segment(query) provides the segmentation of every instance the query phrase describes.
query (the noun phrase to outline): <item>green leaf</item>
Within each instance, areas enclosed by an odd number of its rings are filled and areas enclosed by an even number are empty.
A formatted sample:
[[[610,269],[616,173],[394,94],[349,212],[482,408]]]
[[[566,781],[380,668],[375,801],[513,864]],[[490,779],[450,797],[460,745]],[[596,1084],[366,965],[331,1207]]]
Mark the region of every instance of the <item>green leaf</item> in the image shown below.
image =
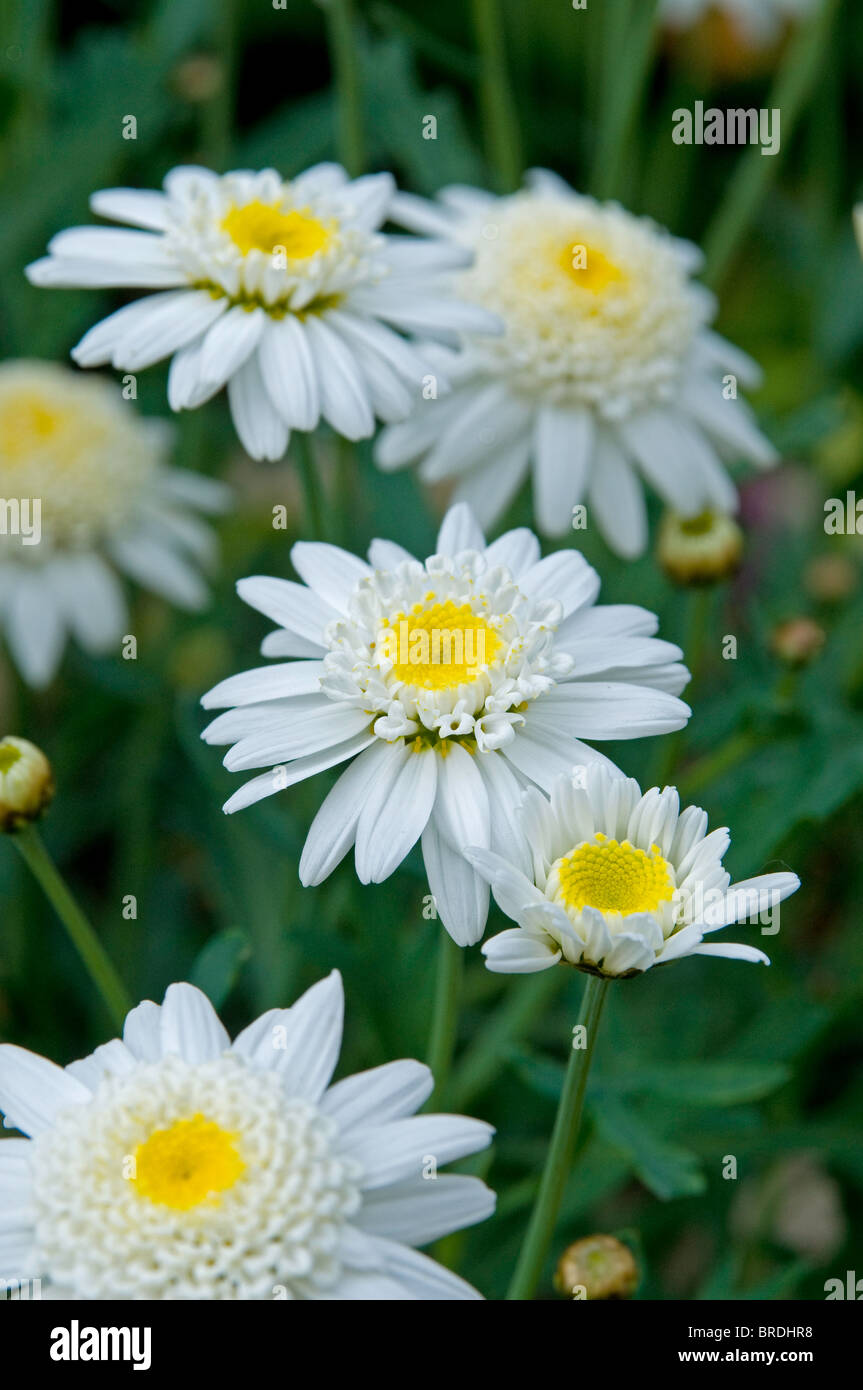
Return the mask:
[[[713,1107],[742,1104],[759,1100],[775,1091],[790,1078],[790,1070],[780,1063],[763,1063],[744,1061],[718,1061],[720,1062],[660,1063],[637,1069],[618,1083],[624,1091],[668,1098],[682,1105]]]
[[[217,1010],[221,1006],[235,984],[241,968],[251,954],[251,946],[244,932],[237,928],[230,928],[216,934],[206,945],[195,960],[190,976],[190,982],[202,990]]]
[[[657,1135],[637,1116],[606,1094],[591,1104],[591,1112],[598,1131],[605,1141],[628,1159],[635,1173],[648,1189],[663,1200],[699,1194],[705,1190],[706,1180],[695,1155]]]

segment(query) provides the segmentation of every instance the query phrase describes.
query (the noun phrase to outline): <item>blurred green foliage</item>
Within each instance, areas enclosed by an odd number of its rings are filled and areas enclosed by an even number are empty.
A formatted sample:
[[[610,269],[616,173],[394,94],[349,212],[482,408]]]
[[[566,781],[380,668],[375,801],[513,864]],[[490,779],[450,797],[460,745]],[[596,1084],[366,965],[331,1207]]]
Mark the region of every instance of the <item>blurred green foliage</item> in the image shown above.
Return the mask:
[[[583,549],[602,574],[604,600],[647,605],[698,666],[691,729],[673,739],[605,747],[624,769],[647,783],[669,772],[733,834],[727,864],[734,877],[791,866],[804,882],[767,946],[771,970],[697,958],[612,987],[576,1169],[568,1188],[555,1249],[598,1229],[632,1242],[642,1264],[641,1298],[822,1297],[824,1280],[856,1266],[863,1229],[863,1152],[861,1148],[863,949],[863,539],[825,536],[823,499],[863,485],[863,269],[851,230],[850,207],[863,190],[860,126],[863,11],[850,1],[833,11],[793,132],[789,130],[717,279],[720,330],[763,363],[766,384],[754,403],[789,465],[743,490],[749,552],[742,576],[700,610],[661,576],[652,557],[623,566],[589,533]],[[92,660],[70,650],[56,685],[36,697],[5,667],[0,691],[5,727],[43,745],[54,763],[59,791],[44,832],[135,997],[158,997],[176,977],[200,983],[235,1029],[338,965],[349,999],[343,1071],[425,1052],[440,924],[422,919],[425,879],[416,853],[385,886],[361,888],[349,860],[318,890],[297,884],[297,857],[327,776],[227,819],[219,808],[236,783],[200,741],[199,695],[218,678],[256,663],[265,624],[234,596],[233,580],[250,572],[290,574],[289,546],[305,527],[293,465],[252,465],[240,455],[222,401],[177,421],[177,460],[230,479],[238,502],[222,526],[224,559],[209,612],[187,618],[142,595],[134,600],[138,661]],[[51,0],[6,0],[0,39],[0,347],[4,356],[65,357],[82,330],[122,297],[31,289],[21,272],[55,230],[87,220],[90,192],[117,183],[155,187],[172,164],[201,160],[223,168],[274,164],[285,176],[335,154],[336,109],[322,8],[302,0],[231,7],[223,0],[52,5]],[[639,26],[625,25],[626,0],[606,0],[578,13],[557,0],[502,6],[518,124],[527,158],[715,247],[744,151],[674,146],[670,112],[701,97],[717,105],[768,105],[772,71],[717,73],[659,37],[639,58]],[[496,1218],[447,1244],[447,1256],[490,1297],[504,1293],[545,1151],[582,978],[563,969],[535,979],[491,977],[471,951],[452,1100],[498,1125],[496,1148],[473,1163],[501,1194]],[[356,38],[368,167],[392,169],[407,188],[427,194],[452,181],[492,183],[478,97],[480,69],[468,5],[365,2]],[[66,1062],[107,1037],[109,1024],[59,926],[9,846],[0,848],[0,1035]],[[374,534],[429,552],[441,499],[423,498],[412,477],[383,478],[361,445],[351,478],[338,471],[331,440],[319,441],[328,537],[362,550]],[[776,624],[804,613],[823,624],[827,644],[809,669],[789,674],[771,652]],[[140,376],[140,409],[163,413],[165,372],[157,368]],[[827,557],[848,564],[849,592],[829,598],[817,565]],[[782,1177],[801,1154],[811,1156],[807,1179],[786,1190]],[[514,503],[509,522],[530,523],[527,492]],[[272,530],[272,507],[286,504],[290,531]],[[422,116],[437,116],[438,140],[421,139]],[[721,659],[723,635],[737,636],[737,660]],[[137,140],[120,137],[125,115],[137,117]],[[137,897],[137,920],[121,915],[127,894]],[[737,1158],[737,1181],[722,1177],[727,1155]]]

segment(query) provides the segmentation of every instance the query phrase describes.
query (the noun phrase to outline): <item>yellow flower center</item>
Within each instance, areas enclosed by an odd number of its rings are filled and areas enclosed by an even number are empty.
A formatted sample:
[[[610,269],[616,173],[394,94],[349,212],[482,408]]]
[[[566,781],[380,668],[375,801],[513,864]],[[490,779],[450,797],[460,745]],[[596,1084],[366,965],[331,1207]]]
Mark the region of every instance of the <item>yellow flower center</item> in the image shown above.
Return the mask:
[[[278,207],[257,200],[242,206],[233,206],[222,221],[222,228],[230,237],[244,256],[254,249],[271,255],[279,248],[283,248],[287,260],[305,260],[327,247],[331,239],[331,229],[317,219],[301,211],[282,212]]]
[[[492,626],[466,603],[458,605],[451,600],[426,606],[416,603],[409,614],[400,613],[390,620],[383,635],[387,653],[394,662],[392,674],[399,681],[431,690],[446,690],[472,681],[489,666],[502,646],[501,638]]]
[[[135,1151],[135,1182],[138,1195],[156,1204],[186,1211],[208,1200],[218,1202],[218,1194],[232,1188],[244,1171],[245,1166],[236,1149],[237,1136],[197,1113],[191,1119],[179,1120],[167,1128],[155,1130]]]
[[[672,899],[675,887],[670,867],[655,845],[647,852],[630,844],[628,840],[620,842],[597,832],[592,841],[587,841],[576,847],[569,856],[559,861],[558,870],[561,895],[566,906],[576,912],[589,906],[605,912],[617,912],[623,915],[656,911],[660,904]]]
[[[566,245],[560,257],[560,264],[579,288],[598,294],[602,292],[611,284],[623,282],[626,278],[624,272],[604,255],[602,251],[574,240]]]
[[[19,459],[38,449],[55,435],[62,421],[62,413],[51,407],[39,392],[22,391],[16,395],[2,401],[0,405],[0,457],[4,460]]]

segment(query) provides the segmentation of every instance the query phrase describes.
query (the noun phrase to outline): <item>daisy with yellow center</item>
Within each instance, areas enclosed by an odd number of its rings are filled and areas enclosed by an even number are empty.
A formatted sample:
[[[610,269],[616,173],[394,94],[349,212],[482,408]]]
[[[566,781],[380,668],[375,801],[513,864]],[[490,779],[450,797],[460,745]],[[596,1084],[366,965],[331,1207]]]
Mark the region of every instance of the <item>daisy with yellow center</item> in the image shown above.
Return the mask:
[[[0,1279],[46,1279],[57,1299],[307,1299],[342,1300],[476,1299],[477,1291],[414,1249],[489,1216],[495,1196],[476,1178],[442,1174],[430,1183],[423,1176],[429,1150],[441,1165],[487,1147],[493,1133],[487,1124],[457,1116],[414,1115],[432,1092],[432,1074],[417,1061],[396,1061],[331,1085],[341,1042],[343,1004],[341,979],[335,971],[287,1009],[272,1009],[231,1041],[205,996],[188,984],[171,985],[161,1006],[145,1001],[127,1015],[122,1041],[117,1038],[64,1069],[13,1045],[0,1046],[0,1107],[8,1123],[31,1137],[0,1142],[0,1189],[11,1217],[0,1226]]]
[[[704,937],[730,924],[756,918],[773,933],[778,929],[779,904],[800,885],[797,876],[786,872],[767,874],[734,884],[721,863],[730,841],[727,829],[707,831],[707,814],[695,806],[681,812],[676,789],[641,791],[636,782],[608,766],[584,766],[553,783],[548,798],[532,788],[526,792],[517,817],[530,847],[532,864],[528,872],[483,846],[468,850],[467,857],[490,886],[501,909],[519,925],[490,939],[483,948],[489,970],[506,973],[531,973],[561,961],[603,977],[629,976],[688,955],[711,955],[769,963],[763,952],[751,945],[705,942]]]
[[[716,309],[712,297],[690,278],[701,262],[697,248],[674,238],[647,220],[579,195],[551,173],[534,170],[522,192],[501,198],[470,188],[445,189],[434,206],[408,194],[396,197],[392,216],[411,230],[444,233],[473,254],[473,263],[454,279],[461,300],[499,315],[506,329],[499,337],[465,336],[460,357],[433,349],[440,368],[452,375],[454,390],[447,398],[420,403],[412,416],[385,429],[375,449],[379,467],[389,470],[419,462],[421,478],[430,483],[454,479],[456,500],[468,501],[483,524],[494,522],[531,471],[538,528],[547,535],[562,535],[572,528],[574,507],[585,504],[589,526],[595,524],[615,551],[627,557],[643,552],[648,538],[642,478],[685,518],[709,508],[725,514],[737,509],[737,492],[723,465],[743,458],[763,467],[775,461],[774,451],[756,428],[736,388],[757,380],[755,364],[708,329]]]
[[[226,386],[234,423],[244,447],[255,458],[278,459],[286,452],[291,430],[312,431],[322,418],[349,440],[372,435],[376,418],[392,422],[408,415],[433,369],[408,336],[447,337],[454,331],[499,332],[499,322],[484,310],[447,299],[442,273],[467,262],[470,254],[445,242],[382,235],[395,187],[386,173],[350,180],[338,165],[318,165],[287,183],[273,170],[218,175],[205,168],[179,167],[166,176],[163,192],[111,189],[92,196],[93,212],[137,230],[82,227],[62,232],[51,241],[48,256],[28,267],[30,281],[43,286],[135,287],[156,292],[123,307],[90,330],[72,352],[80,366],[111,364],[120,371],[138,371],[170,356],[168,399],[173,410],[196,408]],[[438,390],[447,385],[438,373]]]
[[[680,727],[690,711],[677,697],[688,678],[677,647],[653,638],[658,622],[649,612],[631,606],[594,607],[600,579],[579,554],[569,549],[541,560],[537,539],[526,529],[511,531],[488,546],[470,510],[462,504],[447,512],[433,554],[421,561],[392,541],[373,541],[367,562],[333,546],[299,542],[290,555],[304,586],[283,578],[255,577],[240,581],[239,595],[279,625],[263,642],[263,655],[290,659],[223,680],[201,703],[221,712],[203,733],[208,743],[232,745],[223,761],[232,772],[268,768],[232,795],[224,810],[233,812],[331,767],[348,764],[315,817],[300,861],[300,877],[305,884],[320,883],[354,846],[357,874],[362,882],[382,882],[419,841],[440,921],[461,946],[481,938],[488,910],[488,888],[463,856],[471,843],[494,848],[528,870],[530,855],[513,816],[524,783],[545,787],[576,763],[605,760],[581,739],[635,738]]]
[[[34,686],[45,686],[56,672],[69,633],[90,653],[116,650],[129,625],[118,571],[185,609],[203,606],[208,592],[200,570],[210,568],[215,557],[215,537],[196,513],[222,510],[228,493],[220,484],[166,466],[170,434],[163,422],[139,417],[115,384],[46,362],[13,361],[0,365],[0,458],[6,514],[0,548],[4,585],[2,624],[9,649],[24,679]]]

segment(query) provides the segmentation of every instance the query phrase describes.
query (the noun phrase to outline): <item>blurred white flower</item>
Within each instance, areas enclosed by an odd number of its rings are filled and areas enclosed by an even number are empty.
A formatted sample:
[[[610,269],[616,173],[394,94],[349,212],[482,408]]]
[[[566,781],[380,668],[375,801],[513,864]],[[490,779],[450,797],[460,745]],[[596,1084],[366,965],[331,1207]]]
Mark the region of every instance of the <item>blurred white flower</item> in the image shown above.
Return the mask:
[[[301,542],[290,555],[307,587],[281,578],[256,577],[239,581],[239,595],[281,626],[263,642],[263,654],[302,659],[245,672],[221,682],[202,700],[205,708],[226,708],[203,733],[208,743],[234,744],[223,761],[232,772],[270,766],[231,797],[224,810],[235,811],[323,770],[351,760],[313,821],[300,863],[302,883],[315,885],[327,877],[355,843],[356,872],[362,882],[381,882],[393,872],[420,837],[431,892],[446,930],[463,946],[479,940],[488,914],[488,888],[462,856],[468,844],[488,845],[526,867],[529,862],[513,813],[523,785],[550,786],[556,777],[589,760],[607,761],[579,739],[629,739],[682,728],[691,711],[676,697],[689,678],[678,647],[652,637],[659,623],[653,614],[634,606],[595,607],[600,579],[579,553],[568,549],[541,560],[538,541],[527,528],[509,532],[488,546],[467,505],[451,508],[438,535],[436,553],[422,563],[393,541],[373,541],[367,563],[331,545]]]
[[[532,868],[527,874],[504,857],[485,848],[468,850],[468,858],[489,882],[499,907],[519,925],[490,939],[483,947],[489,969],[502,973],[531,973],[562,962],[606,976],[632,975],[687,955],[712,955],[770,964],[764,952],[743,943],[703,943],[703,937],[728,925],[766,914],[775,927],[778,904],[799,887],[799,878],[790,872],[766,874],[733,885],[721,862],[731,840],[725,827],[707,833],[707,813],[693,805],[680,813],[678,792],[672,787],[641,792],[637,783],[612,769],[594,764],[579,770],[579,776],[559,779],[552,788],[550,800],[533,788],[526,792],[518,815],[532,852]]]
[[[474,253],[475,263],[455,280],[462,299],[500,315],[506,330],[502,337],[467,337],[462,355],[431,349],[454,390],[442,400],[425,400],[411,417],[384,430],[375,451],[378,465],[389,470],[421,460],[420,476],[429,483],[456,478],[455,499],[470,502],[483,525],[500,516],[532,466],[536,523],[545,535],[563,535],[572,527],[574,507],[584,501],[609,545],[626,558],[643,552],[647,538],[647,520],[640,473],[682,517],[737,510],[737,493],[720,457],[743,457],[762,467],[775,462],[775,451],[758,430],[736,387],[759,379],[756,364],[707,328],[715,312],[713,296],[689,277],[701,264],[698,248],[674,238],[648,220],[577,194],[551,172],[534,170],[525,189],[509,198],[461,187],[444,190],[437,205],[411,195],[397,195],[391,216],[414,230],[445,236]]]
[[[441,1165],[487,1147],[494,1131],[481,1121],[450,1115],[413,1115],[433,1090],[429,1068],[405,1059],[330,1084],[341,1046],[343,1003],[341,978],[335,971],[287,1009],[268,1011],[231,1041],[205,995],[188,984],[171,985],[161,1007],[147,1000],[128,1014],[123,1035],[64,1069],[15,1045],[0,1046],[0,1105],[7,1123],[32,1137],[0,1141],[0,1187],[5,1205],[0,1235],[0,1278],[49,1278],[53,1296],[89,1299],[248,1299],[409,1300],[480,1298],[472,1287],[412,1248],[487,1218],[494,1209],[494,1196],[477,1177],[424,1174],[429,1154]]]
[[[373,434],[375,419],[396,420],[408,414],[432,368],[401,333],[499,330],[499,323],[484,310],[446,300],[440,272],[467,262],[469,254],[451,244],[380,234],[395,190],[390,174],[378,174],[351,181],[339,166],[325,163],[286,183],[274,170],[218,175],[202,167],[176,167],[164,180],[164,192],[115,189],[95,193],[90,203],[95,213],[142,230],[78,227],[53,237],[48,256],[28,267],[27,276],[37,286],[140,287],[158,291],[117,311],[91,329],[72,352],[81,367],[108,364],[133,372],[172,356],[167,396],[173,410],[199,407],[227,384],[233,421],[245,449],[255,458],[278,459],[286,452],[290,430],[313,431],[322,416],[340,434],[353,440]]]
[[[0,442],[5,514],[0,537],[0,619],[11,654],[25,681],[44,687],[57,671],[69,633],[89,652],[102,653],[117,647],[129,621],[116,569],[182,608],[195,609],[206,603],[207,589],[200,570],[211,566],[216,556],[215,533],[194,513],[224,510],[229,494],[220,483],[164,464],[172,433],[163,421],[141,418],[113,384],[55,364],[33,361],[14,361],[0,365]]]

